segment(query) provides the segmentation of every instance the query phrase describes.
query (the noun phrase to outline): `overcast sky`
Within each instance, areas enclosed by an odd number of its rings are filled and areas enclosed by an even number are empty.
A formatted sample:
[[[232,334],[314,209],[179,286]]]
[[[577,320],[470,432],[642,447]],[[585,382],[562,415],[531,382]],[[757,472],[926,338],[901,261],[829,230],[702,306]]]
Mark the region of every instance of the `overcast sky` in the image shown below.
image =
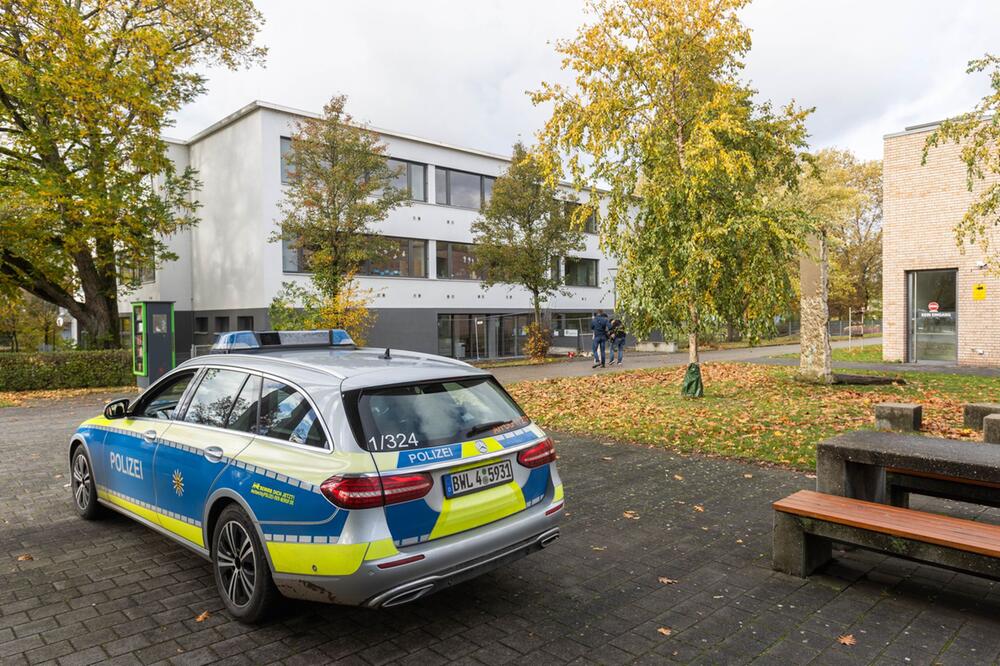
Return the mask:
[[[443,0],[356,2],[341,0],[257,0],[267,22],[259,40],[269,48],[266,66],[237,72],[209,69],[209,92],[181,111],[168,135],[186,138],[256,98],[314,112],[335,92],[349,95],[348,109],[359,121],[444,142],[506,154],[519,135],[529,142],[546,117],[547,109],[533,107],[524,92],[544,81],[565,80],[550,41],[573,35],[585,18],[582,0]],[[817,108],[809,122],[812,146],[850,148],[863,158],[881,158],[883,134],[966,111],[989,89],[986,77],[965,75],[966,62],[988,51],[1000,52],[1000,3],[993,0],[756,0],[743,14],[754,40],[745,75],[762,96],[780,105],[793,98],[801,105]]]

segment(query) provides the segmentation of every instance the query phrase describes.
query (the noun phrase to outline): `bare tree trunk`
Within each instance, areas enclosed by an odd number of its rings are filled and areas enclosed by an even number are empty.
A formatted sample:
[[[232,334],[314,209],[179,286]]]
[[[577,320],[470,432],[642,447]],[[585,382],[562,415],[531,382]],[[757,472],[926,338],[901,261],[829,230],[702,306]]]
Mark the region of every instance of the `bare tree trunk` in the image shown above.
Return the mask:
[[[689,363],[700,363],[699,338],[698,332],[699,322],[699,318],[696,306],[692,304],[689,307],[690,322],[689,345]]]

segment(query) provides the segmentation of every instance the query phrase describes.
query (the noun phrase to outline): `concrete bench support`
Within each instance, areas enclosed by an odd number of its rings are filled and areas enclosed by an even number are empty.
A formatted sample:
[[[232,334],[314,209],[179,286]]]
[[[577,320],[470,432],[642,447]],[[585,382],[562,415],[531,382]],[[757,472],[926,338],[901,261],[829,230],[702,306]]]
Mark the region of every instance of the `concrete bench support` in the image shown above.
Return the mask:
[[[963,417],[964,427],[979,431],[983,430],[984,426],[984,418],[993,414],[1000,414],[1000,404],[996,403],[974,403],[964,405],[963,410]]]
[[[773,525],[773,569],[794,576],[805,578],[832,559],[832,548],[829,540],[809,534],[803,527],[803,518],[775,510]]]
[[[1000,579],[1000,559],[956,549],[839,524],[776,512],[773,542],[773,569],[800,577],[807,577],[832,558],[831,540],[957,571],[967,572],[995,580]]]
[[[875,427],[880,430],[903,431],[919,431],[922,423],[922,405],[910,403],[882,403],[875,406]]]
[[[983,428],[984,442],[994,444],[1000,444],[1000,413],[986,416],[983,420]]]

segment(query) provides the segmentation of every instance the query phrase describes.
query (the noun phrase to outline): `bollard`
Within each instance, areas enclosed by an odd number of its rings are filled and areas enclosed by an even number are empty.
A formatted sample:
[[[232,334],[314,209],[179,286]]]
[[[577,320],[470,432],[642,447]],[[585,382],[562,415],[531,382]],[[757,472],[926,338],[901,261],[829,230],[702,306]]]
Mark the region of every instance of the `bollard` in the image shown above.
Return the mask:
[[[922,415],[922,406],[914,403],[881,403],[875,406],[875,427],[880,430],[903,431],[917,431],[921,429]]]
[[[979,431],[983,430],[984,424],[983,422],[984,418],[992,414],[1000,414],[1000,404],[996,403],[973,403],[964,405],[963,410],[963,419],[964,427]]]
[[[1000,414],[993,414],[986,416],[983,420],[983,440],[985,443],[1000,444]]]

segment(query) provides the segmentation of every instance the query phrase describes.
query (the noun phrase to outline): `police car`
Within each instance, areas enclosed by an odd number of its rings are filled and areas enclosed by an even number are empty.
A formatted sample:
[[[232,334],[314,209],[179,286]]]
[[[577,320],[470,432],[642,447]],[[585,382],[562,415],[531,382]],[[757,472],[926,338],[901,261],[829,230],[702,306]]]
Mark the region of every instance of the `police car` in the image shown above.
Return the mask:
[[[233,617],[250,623],[262,617],[280,594],[290,597],[377,608],[406,603],[541,549],[557,538],[564,499],[552,443],[489,373],[452,359],[425,354],[357,348],[343,330],[296,332],[236,332],[222,335],[211,353],[183,363],[134,399],[109,402],[103,416],[84,422],[71,438],[69,451],[74,507],[83,518],[95,519],[103,507],[118,511],[211,560],[219,594]]]

